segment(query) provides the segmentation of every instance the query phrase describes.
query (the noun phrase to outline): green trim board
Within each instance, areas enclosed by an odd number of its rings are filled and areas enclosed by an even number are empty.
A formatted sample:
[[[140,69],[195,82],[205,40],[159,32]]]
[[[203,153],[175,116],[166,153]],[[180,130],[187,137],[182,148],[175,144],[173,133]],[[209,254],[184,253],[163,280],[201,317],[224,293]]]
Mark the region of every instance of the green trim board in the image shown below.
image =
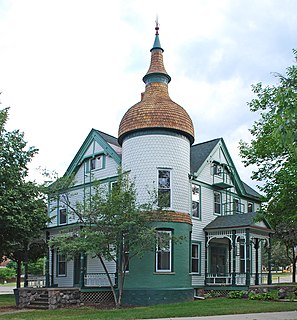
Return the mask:
[[[229,167],[234,181],[234,186],[240,196],[259,201],[260,194],[259,194],[254,190],[243,182],[241,180],[231,157],[224,141],[223,138],[220,138],[198,144],[191,147],[191,172],[192,178],[198,177],[201,172],[209,161],[212,156],[217,152],[220,147]],[[195,161],[197,163],[195,166]]]
[[[93,141],[95,141],[103,148],[104,152],[104,153],[109,155],[115,160],[118,165],[120,165],[121,161],[120,157],[116,152],[103,137],[107,135],[97,130],[93,129],[92,129],[85,140],[81,146],[79,150],[70,164],[65,173],[65,175],[70,175],[76,172],[77,171],[79,166],[84,158],[84,155],[87,150]],[[115,141],[116,141],[116,138],[112,137]]]

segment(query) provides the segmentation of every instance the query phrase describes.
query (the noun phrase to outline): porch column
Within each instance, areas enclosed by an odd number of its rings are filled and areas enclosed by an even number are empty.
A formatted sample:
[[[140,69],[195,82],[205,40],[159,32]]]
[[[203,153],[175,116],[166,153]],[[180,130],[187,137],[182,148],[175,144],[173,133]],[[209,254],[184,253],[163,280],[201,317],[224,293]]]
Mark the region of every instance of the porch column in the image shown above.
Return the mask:
[[[50,286],[50,280],[49,267],[50,253],[50,249],[48,246],[47,251],[45,262],[45,286],[48,287]],[[48,241],[50,238],[50,234],[47,230],[46,235],[46,242],[48,245]]]
[[[208,262],[207,263],[208,255],[208,244],[207,246],[208,240],[208,234],[209,233],[205,232],[205,266],[204,264],[205,272],[205,279],[204,281],[206,286],[207,284],[207,278],[208,272],[207,268]]]
[[[250,279],[251,275],[250,270],[250,230],[248,229],[246,229],[246,247],[245,245],[246,253],[246,285],[249,286],[250,286]]]
[[[85,256],[82,252],[80,255],[80,279],[79,284],[80,282],[80,288],[83,288],[84,286],[84,279],[85,273],[84,271],[85,267],[84,269],[85,263]]]
[[[55,250],[53,248],[50,250],[51,258],[51,273],[50,286],[53,287],[54,287],[54,278],[55,262]]]
[[[271,265],[271,259],[272,261],[271,253],[272,241],[271,237],[271,233],[269,234],[268,247],[268,285],[271,285],[272,284],[272,280]]]
[[[236,230],[232,230],[232,261],[233,261],[232,266],[232,285],[236,285]]]
[[[255,285],[259,285],[259,250],[258,252],[259,248],[259,239],[257,238],[255,238],[254,249],[255,247],[255,260],[256,258],[255,266],[256,270],[255,271]]]

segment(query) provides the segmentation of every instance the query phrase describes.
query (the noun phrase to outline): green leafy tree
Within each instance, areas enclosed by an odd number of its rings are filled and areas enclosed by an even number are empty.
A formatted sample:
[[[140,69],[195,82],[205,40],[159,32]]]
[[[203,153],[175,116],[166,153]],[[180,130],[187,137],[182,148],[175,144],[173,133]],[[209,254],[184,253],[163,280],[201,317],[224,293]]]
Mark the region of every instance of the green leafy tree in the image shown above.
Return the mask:
[[[255,122],[250,130],[253,137],[250,143],[240,141],[240,152],[245,165],[257,165],[257,170],[253,173],[252,178],[263,183],[261,189],[265,195],[266,205],[261,209],[277,233],[274,235],[287,246],[287,251],[291,253],[291,261],[295,267],[296,261],[296,256],[294,252],[294,248],[297,243],[297,226],[296,222],[297,216],[297,67],[296,63],[297,59],[297,51],[293,50],[295,57],[295,64],[287,68],[285,75],[275,74],[278,81],[276,85],[272,85],[264,86],[261,82],[251,87],[256,96],[249,104],[250,111],[259,113],[259,119]],[[292,279],[295,283],[296,277],[295,268],[293,268],[293,274]]]
[[[136,202],[136,195],[134,183],[130,181],[128,175],[119,171],[117,183],[113,185],[112,191],[108,192],[104,185],[94,185],[92,194],[86,199],[73,205],[67,191],[70,186],[72,180],[68,177],[60,179],[48,190],[54,198],[61,194],[61,187],[64,191],[62,199],[69,209],[76,214],[79,220],[80,228],[75,232],[62,234],[58,237],[53,238],[49,244],[56,247],[61,253],[73,258],[79,254],[87,254],[94,257],[97,256],[105,271],[113,294],[115,304],[118,308],[122,302],[125,276],[130,261],[136,256],[141,256],[147,251],[155,249],[156,237],[156,231],[151,223],[160,213],[157,211],[152,211],[153,201],[152,204],[140,205]],[[115,289],[112,276],[109,272],[105,261],[114,261],[117,267],[118,281],[118,294]],[[66,186],[64,183],[62,179],[66,179]]]
[[[27,148],[27,144],[24,138],[24,134],[18,130],[10,132],[6,131],[5,127],[8,117],[8,108],[0,110],[0,256],[5,256],[17,262],[18,266],[17,271],[17,287],[20,287],[21,266],[23,261],[27,265],[30,258],[36,258],[36,252],[43,251],[38,249],[33,244],[37,244],[37,247],[43,247],[38,245],[40,243],[41,231],[47,220],[47,213],[45,200],[42,191],[41,187],[34,182],[27,181],[28,177],[28,165],[38,150],[32,147]]]

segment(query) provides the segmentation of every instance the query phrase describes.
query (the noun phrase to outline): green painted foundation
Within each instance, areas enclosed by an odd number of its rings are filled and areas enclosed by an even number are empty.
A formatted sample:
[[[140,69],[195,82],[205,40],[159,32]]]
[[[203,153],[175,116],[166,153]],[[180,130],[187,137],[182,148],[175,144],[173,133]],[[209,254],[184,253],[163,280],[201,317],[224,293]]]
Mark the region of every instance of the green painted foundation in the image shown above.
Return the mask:
[[[147,306],[159,304],[165,304],[186,301],[191,301],[194,297],[194,293],[193,288],[185,288],[181,289],[177,288],[172,288],[168,289],[160,289],[156,290],[150,289],[143,289],[139,290],[135,289],[125,290],[123,296],[123,305],[130,306]]]

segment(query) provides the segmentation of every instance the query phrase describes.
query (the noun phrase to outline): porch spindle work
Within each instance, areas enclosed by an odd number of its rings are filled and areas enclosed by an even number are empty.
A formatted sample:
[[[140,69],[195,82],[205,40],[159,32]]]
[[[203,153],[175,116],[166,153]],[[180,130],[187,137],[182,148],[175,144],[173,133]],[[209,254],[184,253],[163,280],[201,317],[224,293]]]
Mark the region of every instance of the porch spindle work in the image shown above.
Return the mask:
[[[245,244],[246,254],[246,285],[249,286],[250,284],[251,273],[250,266],[251,268],[250,261],[251,261],[250,256],[250,230],[248,229],[246,229],[246,240]]]

